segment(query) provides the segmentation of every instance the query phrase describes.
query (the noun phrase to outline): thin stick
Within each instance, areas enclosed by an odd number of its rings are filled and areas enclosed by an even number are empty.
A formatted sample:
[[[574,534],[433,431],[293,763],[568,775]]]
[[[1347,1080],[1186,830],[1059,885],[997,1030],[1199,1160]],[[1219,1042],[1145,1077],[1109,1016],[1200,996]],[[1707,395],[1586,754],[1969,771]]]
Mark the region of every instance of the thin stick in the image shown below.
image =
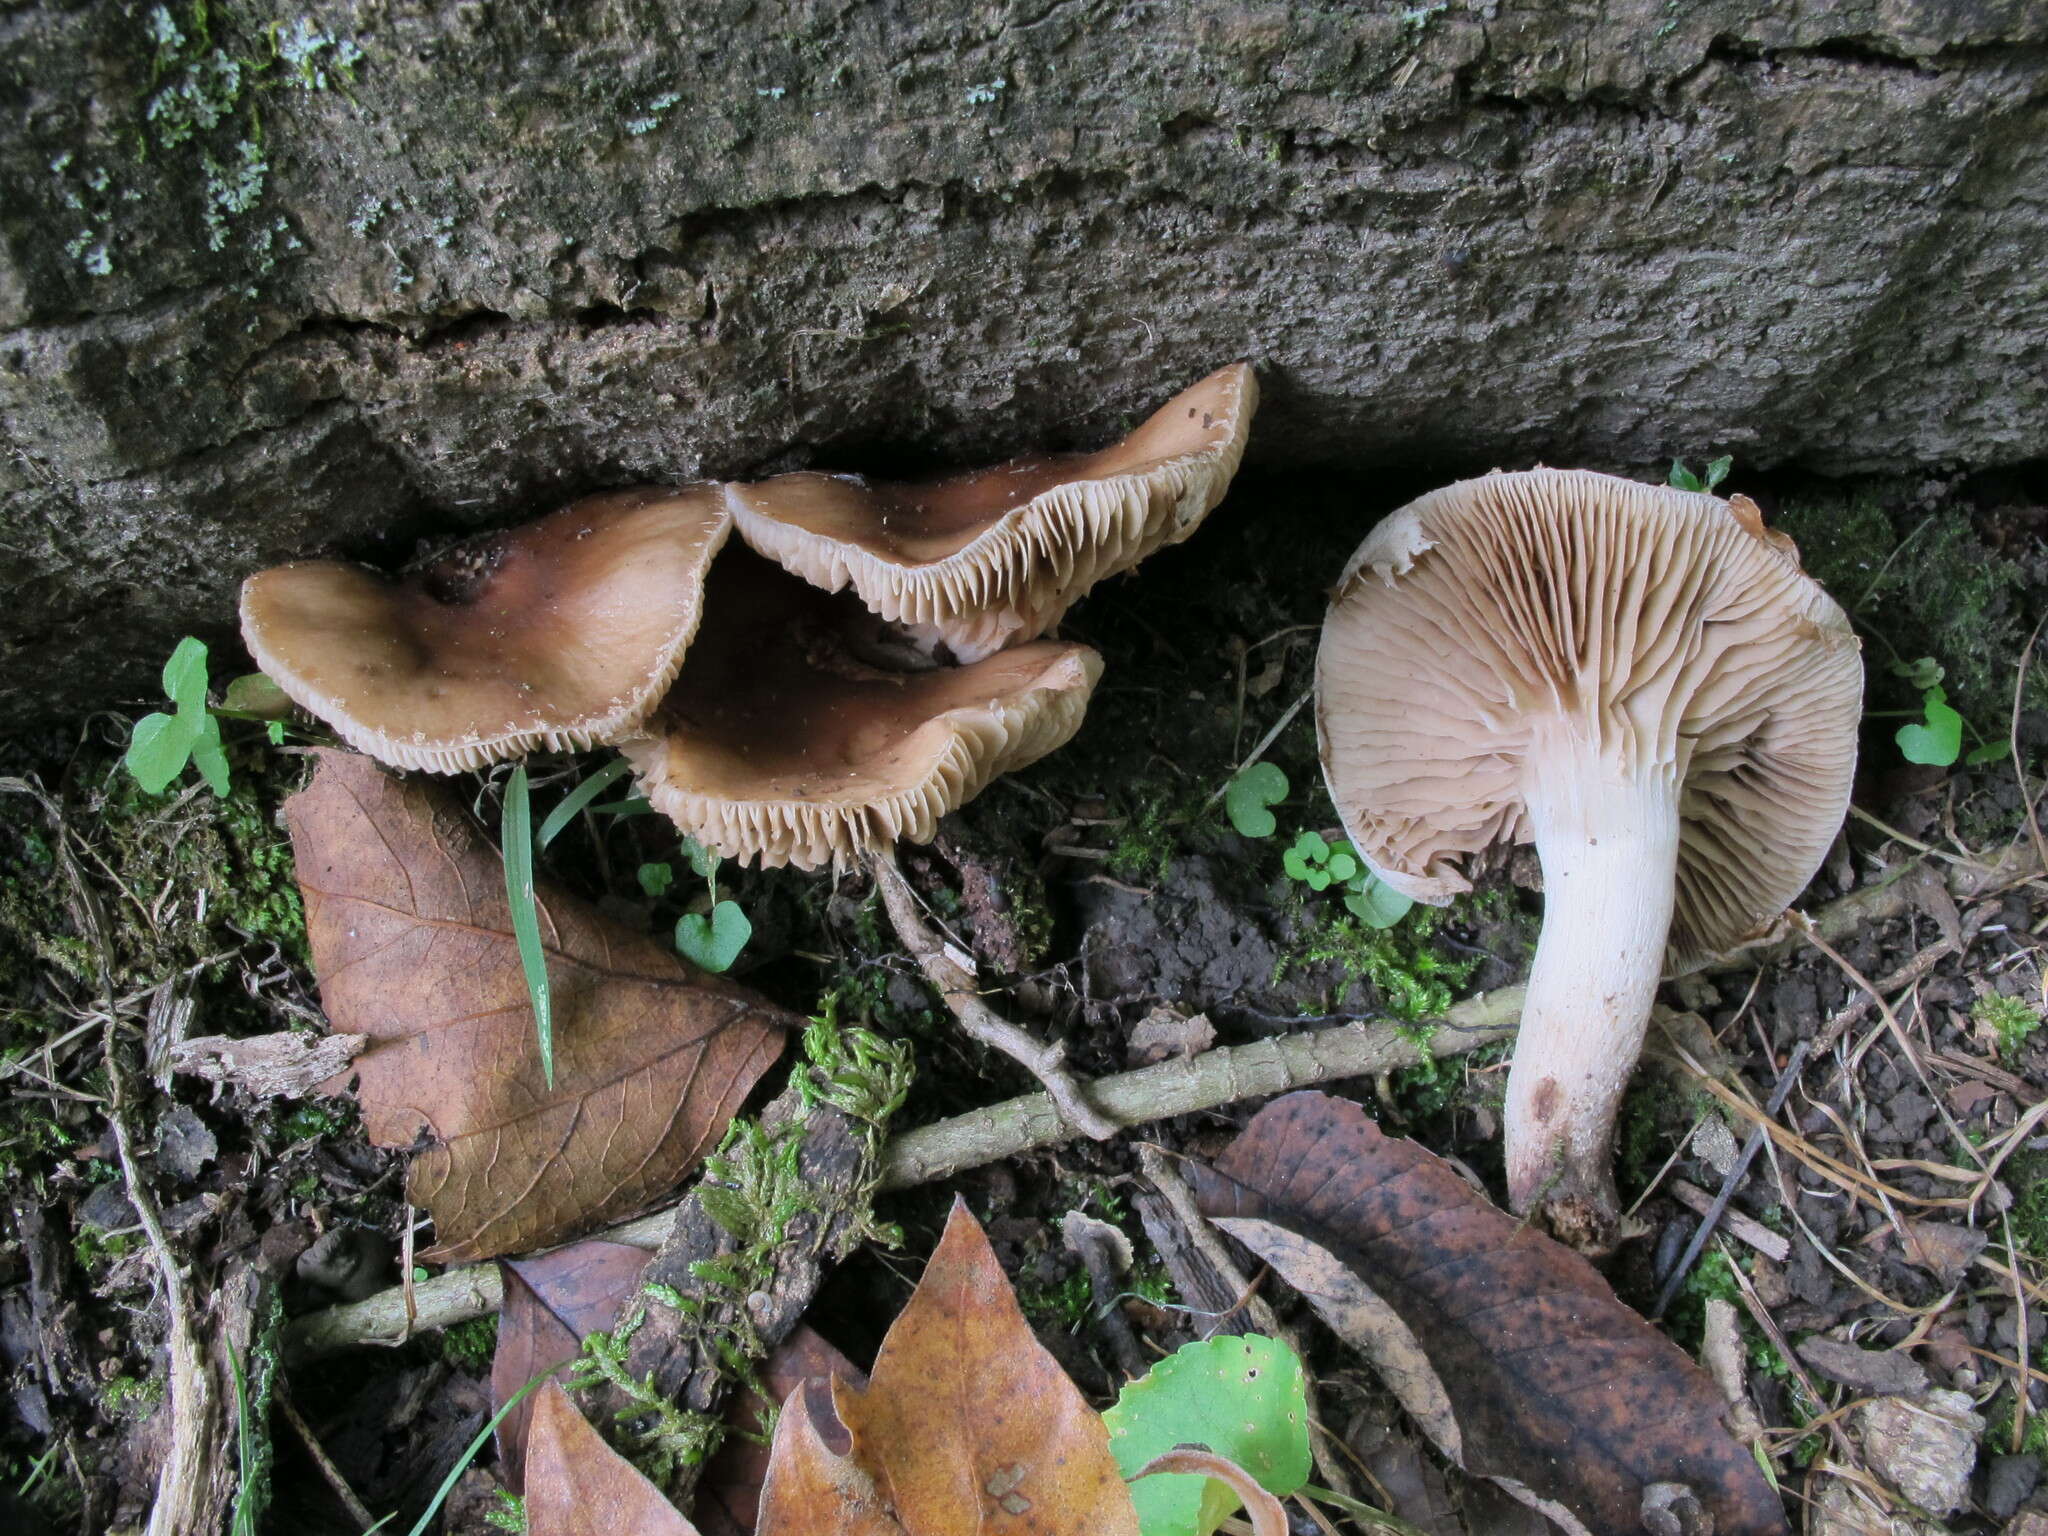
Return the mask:
[[[1452,1058],[1511,1035],[1520,1010],[1524,989],[1515,986],[1459,1002],[1427,1032],[1384,1024],[1353,1023],[1227,1047],[1098,1080],[1090,1086],[1096,1100],[1124,1128],[1250,1098]],[[881,1189],[898,1191],[1071,1139],[1075,1134],[1045,1093],[1020,1097],[892,1137],[884,1151]],[[309,1314],[289,1324],[285,1338],[287,1359],[295,1363],[361,1344],[393,1345],[401,1342],[407,1311],[400,1287],[367,1299]],[[453,1269],[413,1287],[417,1331],[441,1328],[498,1310],[502,1299],[497,1265],[486,1263]],[[650,1250],[661,1246],[673,1221],[673,1205],[595,1235]]]
[[[110,1012],[106,1027],[105,1059],[110,1089],[109,1117],[128,1195],[147,1238],[164,1294],[169,1365],[170,1445],[164,1459],[147,1529],[149,1536],[197,1536],[220,1517],[222,1481],[215,1457],[224,1443],[223,1406],[197,1334],[193,1292],[164,1231],[156,1201],[132,1152],[128,1127],[129,1081],[119,1057],[116,1020]]]
[[[897,934],[968,1035],[1018,1062],[1043,1084],[1062,1115],[1077,1131],[1099,1141],[1115,1136],[1119,1126],[1088,1101],[1082,1085],[1065,1066],[1063,1046],[1048,1043],[988,1007],[979,996],[975,978],[947,954],[945,946],[926,923],[916,897],[900,869],[892,849],[871,854],[868,865]]]
[[[340,1470],[331,1459],[287,1392],[274,1391],[272,1403],[299,1437],[318,1470],[361,1530],[368,1531],[376,1526],[377,1519],[358,1497]]]
[[[1242,758],[1220,785],[1204,802],[1205,806],[1212,806],[1223,798],[1232,779],[1250,765],[1258,761],[1313,696],[1313,688],[1297,698],[1249,754]]]
[[[1767,1136],[1764,1124],[1753,1126],[1734,1163],[1730,1167],[1708,1212],[1704,1215],[1649,1314],[1653,1321],[1661,1317],[1674,1298]],[[1796,1044],[1784,1070],[1780,1073],[1764,1112],[1767,1120],[1778,1113],[1809,1058],[1812,1042],[1803,1040]]]

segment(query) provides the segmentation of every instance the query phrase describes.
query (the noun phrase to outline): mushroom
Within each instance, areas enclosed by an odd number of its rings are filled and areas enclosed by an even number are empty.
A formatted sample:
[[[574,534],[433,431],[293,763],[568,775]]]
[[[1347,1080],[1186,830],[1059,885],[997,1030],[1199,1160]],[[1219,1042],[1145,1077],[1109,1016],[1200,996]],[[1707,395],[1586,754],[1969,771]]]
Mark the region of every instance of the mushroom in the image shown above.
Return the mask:
[[[1034,761],[1063,743],[1078,729],[1102,664],[1096,652],[1078,644],[1036,641],[966,666],[902,670],[877,621],[848,594],[826,594],[748,552],[735,549],[721,563],[700,636],[643,738],[622,743],[651,802],[690,835],[723,856],[807,868],[934,836],[938,818],[971,798],[996,776]]]
[[[727,489],[739,533],[751,547],[828,592],[853,587],[873,611],[908,628],[932,649],[942,644],[959,661],[975,661],[1046,633],[1093,584],[1188,536],[1221,499],[1239,463],[1258,393],[1249,363],[1221,369],[1172,399],[1123,440],[1096,453],[1019,458],[985,470],[924,483],[871,483],[858,476],[802,472]]]
[[[1614,1122],[1666,957],[1680,970],[1760,933],[1812,877],[1843,819],[1851,785],[1863,679],[1858,644],[1841,610],[1801,569],[1791,540],[1766,530],[1755,505],[1582,472],[1541,469],[1467,481],[1426,495],[1382,521],[1353,556],[1333,594],[1318,659],[1318,727],[1328,787],[1351,840],[1385,882],[1440,906],[1470,887],[1457,862],[1501,839],[1535,843],[1544,874],[1545,914],[1506,1095],[1505,1134],[1509,1200],[1519,1213],[1542,1209],[1560,1235],[1592,1250],[1609,1244],[1619,1211],[1610,1163]]]
[[[449,772],[475,768],[537,748],[580,749],[635,732],[676,675],[699,621],[705,573],[732,526],[717,486],[623,491],[582,500],[531,525],[469,541],[394,581],[362,566],[333,561],[300,562],[260,572],[245,583],[240,604],[244,641],[258,665],[294,702],[330,724],[347,744],[392,766]]]

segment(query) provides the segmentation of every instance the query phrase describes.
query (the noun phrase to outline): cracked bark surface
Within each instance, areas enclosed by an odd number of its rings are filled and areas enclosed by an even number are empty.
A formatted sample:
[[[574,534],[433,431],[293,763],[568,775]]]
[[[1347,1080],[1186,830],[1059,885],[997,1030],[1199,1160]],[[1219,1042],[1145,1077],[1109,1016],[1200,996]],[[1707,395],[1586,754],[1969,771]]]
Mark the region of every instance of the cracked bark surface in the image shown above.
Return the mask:
[[[227,636],[235,584],[258,566],[316,552],[396,561],[416,538],[520,519],[605,486],[803,468],[918,468],[1102,441],[1175,389],[1236,356],[1259,362],[1266,399],[1248,463],[1358,471],[1565,462],[1637,470],[1679,451],[1844,475],[2048,457],[2048,10],[2036,0],[1722,0],[1335,5],[1067,0],[537,5],[457,0],[215,0],[204,37],[186,4],[152,9],[46,1],[0,10],[0,509],[0,702],[19,720],[153,695],[155,670],[179,633]]]

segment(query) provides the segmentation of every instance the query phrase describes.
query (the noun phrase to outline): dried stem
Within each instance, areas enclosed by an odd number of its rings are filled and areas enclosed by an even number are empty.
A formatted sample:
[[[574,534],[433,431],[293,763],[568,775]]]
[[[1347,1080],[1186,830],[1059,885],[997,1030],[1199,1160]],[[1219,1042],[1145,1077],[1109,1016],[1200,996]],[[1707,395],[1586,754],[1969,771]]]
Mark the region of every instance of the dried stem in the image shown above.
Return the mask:
[[[1063,1047],[1046,1042],[992,1010],[981,1000],[974,976],[947,953],[946,947],[926,922],[916,896],[903,875],[892,849],[871,854],[868,864],[896,932],[964,1030],[974,1039],[1014,1059],[1043,1084],[1062,1117],[1079,1132],[1099,1141],[1115,1136],[1119,1126],[1088,1101],[1081,1083],[1065,1068]]]

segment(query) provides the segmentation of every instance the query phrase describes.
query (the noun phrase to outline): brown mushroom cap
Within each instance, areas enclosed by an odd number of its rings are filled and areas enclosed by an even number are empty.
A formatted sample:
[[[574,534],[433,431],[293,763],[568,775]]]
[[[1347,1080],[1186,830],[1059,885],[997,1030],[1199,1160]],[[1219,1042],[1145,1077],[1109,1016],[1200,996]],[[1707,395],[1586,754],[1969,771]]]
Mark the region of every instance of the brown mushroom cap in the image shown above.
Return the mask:
[[[644,739],[622,744],[650,801],[687,833],[721,855],[809,869],[901,840],[928,841],[940,816],[963,804],[999,774],[1024,766],[1065,742],[1078,729],[1102,663],[1094,650],[1075,644],[1039,640],[967,666],[898,671],[879,643],[880,624],[848,595],[828,595],[750,554],[734,550],[721,563],[700,636]]]
[[[750,546],[829,592],[852,586],[872,610],[944,644],[961,660],[975,660],[1046,632],[1096,582],[1187,536],[1221,499],[1240,461],[1258,391],[1251,366],[1243,363],[1220,370],[1172,399],[1125,439],[1096,453],[1025,458],[973,473],[917,484],[870,483],[857,476],[797,473],[727,489],[741,536]]]
[[[301,562],[261,572],[244,583],[241,604],[243,639],[257,663],[296,703],[330,724],[349,745],[392,766],[452,773],[539,749],[580,749],[634,732],[674,678],[699,622],[705,573],[732,526],[716,485],[675,489],[648,488],[588,498],[530,525],[474,540],[395,580],[356,565],[330,561]]]
[[[1385,519],[1355,554],[1335,592],[1318,661],[1318,723],[1330,791],[1352,841],[1392,886],[1437,905],[1470,888],[1457,862],[1502,838],[1530,841],[1524,802],[1531,746],[1546,718],[1569,717],[1623,770],[1668,764],[1683,782],[1671,964],[1681,969],[1746,938],[1777,916],[1813,875],[1843,819],[1852,782],[1863,678],[1858,644],[1841,609],[1801,570],[1791,541],[1765,530],[1754,505],[1580,471],[1539,470],[1482,477],[1431,493]]]

